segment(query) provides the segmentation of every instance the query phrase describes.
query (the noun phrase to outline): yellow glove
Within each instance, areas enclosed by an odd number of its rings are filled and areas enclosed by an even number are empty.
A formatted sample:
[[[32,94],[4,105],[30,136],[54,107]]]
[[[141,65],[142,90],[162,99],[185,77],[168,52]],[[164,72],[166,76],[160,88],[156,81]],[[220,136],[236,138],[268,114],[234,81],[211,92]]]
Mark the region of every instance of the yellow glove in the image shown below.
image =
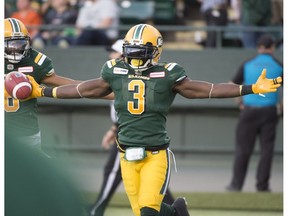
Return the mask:
[[[28,75],[27,76],[27,77],[29,80],[32,86],[32,90],[31,94],[28,98],[24,99],[27,100],[35,98],[43,97],[42,93],[45,87],[44,86],[40,86],[35,80],[32,76]]]
[[[263,69],[261,74],[258,79],[256,83],[252,85],[252,90],[254,94],[268,93],[272,92],[276,92],[278,87],[280,87],[282,82],[282,78],[280,77],[278,77],[274,79],[267,79],[266,76],[266,69]]]

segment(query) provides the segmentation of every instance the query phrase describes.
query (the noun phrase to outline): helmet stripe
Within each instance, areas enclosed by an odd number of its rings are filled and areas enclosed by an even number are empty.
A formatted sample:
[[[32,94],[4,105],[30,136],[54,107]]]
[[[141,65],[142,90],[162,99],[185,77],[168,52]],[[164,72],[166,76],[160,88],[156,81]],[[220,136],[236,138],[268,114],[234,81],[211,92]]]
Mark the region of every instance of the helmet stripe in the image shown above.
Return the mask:
[[[14,19],[9,18],[9,22],[11,23],[13,34],[16,32],[20,32],[21,34],[19,23]]]
[[[143,33],[144,29],[146,26],[145,24],[139,24],[136,28],[133,35],[133,39],[136,40],[141,40],[141,37]]]

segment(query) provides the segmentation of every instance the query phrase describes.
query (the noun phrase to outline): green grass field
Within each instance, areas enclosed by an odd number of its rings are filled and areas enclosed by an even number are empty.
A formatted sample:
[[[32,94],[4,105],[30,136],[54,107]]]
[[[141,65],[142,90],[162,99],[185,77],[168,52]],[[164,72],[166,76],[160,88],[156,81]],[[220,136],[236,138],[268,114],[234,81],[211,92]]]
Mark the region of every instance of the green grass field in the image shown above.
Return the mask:
[[[190,215],[193,216],[283,216],[283,213],[281,212],[274,212],[254,211],[242,211],[222,210],[189,210]],[[125,208],[121,208],[109,207],[105,213],[105,215],[110,216],[114,215],[121,216],[133,216],[131,209]]]
[[[175,193],[174,196],[185,196],[188,203],[189,211],[192,216],[260,216],[283,216],[283,193],[180,193],[182,194]],[[129,207],[129,203],[127,198],[124,193],[116,193],[113,197],[107,210],[106,215],[108,216],[112,215],[123,216],[133,216],[131,209]],[[84,202],[88,205],[92,203],[98,195],[95,193],[84,193],[83,196]]]

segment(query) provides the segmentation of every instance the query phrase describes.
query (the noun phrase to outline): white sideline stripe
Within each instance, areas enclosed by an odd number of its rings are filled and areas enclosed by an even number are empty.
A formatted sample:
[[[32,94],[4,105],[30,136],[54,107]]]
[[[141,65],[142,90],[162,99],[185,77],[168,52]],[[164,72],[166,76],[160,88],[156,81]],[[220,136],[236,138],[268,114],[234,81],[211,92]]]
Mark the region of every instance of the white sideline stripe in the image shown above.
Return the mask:
[[[12,92],[13,98],[19,99],[17,97],[17,92],[21,87],[25,87],[25,86],[30,88],[31,89],[32,89],[31,84],[27,82],[20,82],[22,83],[18,83],[14,88]]]

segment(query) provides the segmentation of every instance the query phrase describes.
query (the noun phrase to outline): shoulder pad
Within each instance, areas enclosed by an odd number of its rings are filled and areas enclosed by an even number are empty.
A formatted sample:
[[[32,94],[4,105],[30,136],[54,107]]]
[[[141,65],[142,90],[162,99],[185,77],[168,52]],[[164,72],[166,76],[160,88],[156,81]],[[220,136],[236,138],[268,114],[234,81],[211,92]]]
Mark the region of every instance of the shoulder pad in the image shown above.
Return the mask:
[[[170,71],[178,64],[176,63],[169,63],[164,66],[168,71]]]

